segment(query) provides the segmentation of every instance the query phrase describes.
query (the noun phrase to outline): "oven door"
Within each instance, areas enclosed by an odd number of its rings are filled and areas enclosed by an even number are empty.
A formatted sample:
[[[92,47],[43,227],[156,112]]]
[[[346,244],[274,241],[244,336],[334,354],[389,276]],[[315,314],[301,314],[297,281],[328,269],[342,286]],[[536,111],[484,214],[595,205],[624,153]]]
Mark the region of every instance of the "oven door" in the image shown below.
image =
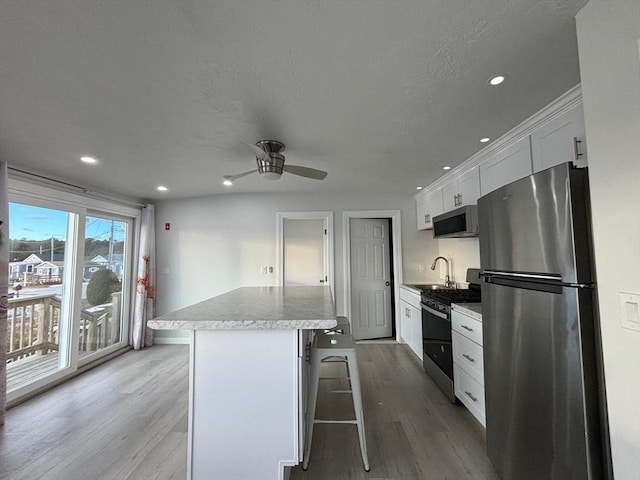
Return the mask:
[[[423,303],[422,305],[422,321],[423,343],[424,362],[427,362],[427,357],[431,359],[452,381],[453,379],[453,361],[451,335],[451,325],[450,316],[446,313],[435,310]]]

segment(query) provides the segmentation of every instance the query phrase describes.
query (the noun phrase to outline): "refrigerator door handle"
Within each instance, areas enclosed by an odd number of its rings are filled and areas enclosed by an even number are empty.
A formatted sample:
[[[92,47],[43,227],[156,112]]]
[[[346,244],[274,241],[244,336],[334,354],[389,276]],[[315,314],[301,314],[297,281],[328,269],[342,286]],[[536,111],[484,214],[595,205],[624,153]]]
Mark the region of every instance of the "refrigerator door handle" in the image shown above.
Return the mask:
[[[545,281],[552,281],[556,282],[561,281],[561,276],[553,274],[539,274],[517,273],[500,271],[492,270],[484,270],[480,275],[482,278],[496,276],[511,278],[515,279]]]
[[[499,283],[492,280],[495,279],[502,279],[513,282],[523,282],[548,285],[558,288],[564,287],[579,288],[593,288],[595,284],[589,283],[581,283],[563,282],[561,276],[558,274],[543,274],[507,272],[494,270],[483,270],[479,275],[487,283]],[[511,284],[512,287],[517,285]]]

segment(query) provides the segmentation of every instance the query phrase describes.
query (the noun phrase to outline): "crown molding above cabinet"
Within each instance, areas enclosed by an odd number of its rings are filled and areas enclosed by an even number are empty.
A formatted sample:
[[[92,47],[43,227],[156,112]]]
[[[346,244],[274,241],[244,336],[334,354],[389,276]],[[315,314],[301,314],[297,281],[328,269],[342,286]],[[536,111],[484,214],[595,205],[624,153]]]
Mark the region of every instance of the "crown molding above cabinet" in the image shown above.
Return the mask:
[[[479,197],[501,186],[538,171],[570,160],[579,166],[587,166],[585,131],[581,87],[577,85],[520,124],[415,195],[418,230],[433,228],[432,217],[464,205],[476,204]]]

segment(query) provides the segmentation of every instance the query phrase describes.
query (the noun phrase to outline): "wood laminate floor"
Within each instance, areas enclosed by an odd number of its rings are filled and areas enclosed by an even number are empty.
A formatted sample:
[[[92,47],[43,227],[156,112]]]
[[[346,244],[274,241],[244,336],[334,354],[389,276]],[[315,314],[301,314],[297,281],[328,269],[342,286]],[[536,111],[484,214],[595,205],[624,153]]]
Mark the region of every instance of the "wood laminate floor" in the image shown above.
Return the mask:
[[[162,345],[139,351],[131,351],[15,408],[9,410],[4,427],[0,427],[0,480],[120,480],[185,479],[188,378],[188,346]],[[309,469],[305,473],[299,466],[292,469],[291,480],[393,479],[426,480],[498,480],[485,455],[483,430],[462,406],[451,404],[425,374],[418,360],[405,345],[365,344],[358,347],[371,471],[367,473],[362,469],[355,425],[316,425]],[[322,380],[317,417],[348,417],[353,413],[349,395],[329,392],[344,383],[339,379]],[[324,375],[341,377],[344,366],[333,364],[326,367]]]

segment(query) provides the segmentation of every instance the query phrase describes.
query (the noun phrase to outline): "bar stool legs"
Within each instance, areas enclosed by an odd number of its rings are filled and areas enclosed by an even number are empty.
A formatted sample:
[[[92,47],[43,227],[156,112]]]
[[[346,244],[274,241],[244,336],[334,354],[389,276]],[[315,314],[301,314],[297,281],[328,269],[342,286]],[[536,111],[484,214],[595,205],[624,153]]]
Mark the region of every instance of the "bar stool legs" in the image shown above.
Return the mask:
[[[329,334],[325,335],[317,335],[311,350],[311,364],[308,399],[307,423],[305,445],[303,460],[303,470],[307,470],[309,461],[314,427],[315,423],[356,424],[358,432],[361,454],[364,468],[366,472],[370,470],[367,452],[359,374],[354,338],[350,335],[340,335]],[[321,363],[324,358],[337,356],[344,357],[347,363],[350,380],[352,398],[356,420],[319,420],[315,419]]]

